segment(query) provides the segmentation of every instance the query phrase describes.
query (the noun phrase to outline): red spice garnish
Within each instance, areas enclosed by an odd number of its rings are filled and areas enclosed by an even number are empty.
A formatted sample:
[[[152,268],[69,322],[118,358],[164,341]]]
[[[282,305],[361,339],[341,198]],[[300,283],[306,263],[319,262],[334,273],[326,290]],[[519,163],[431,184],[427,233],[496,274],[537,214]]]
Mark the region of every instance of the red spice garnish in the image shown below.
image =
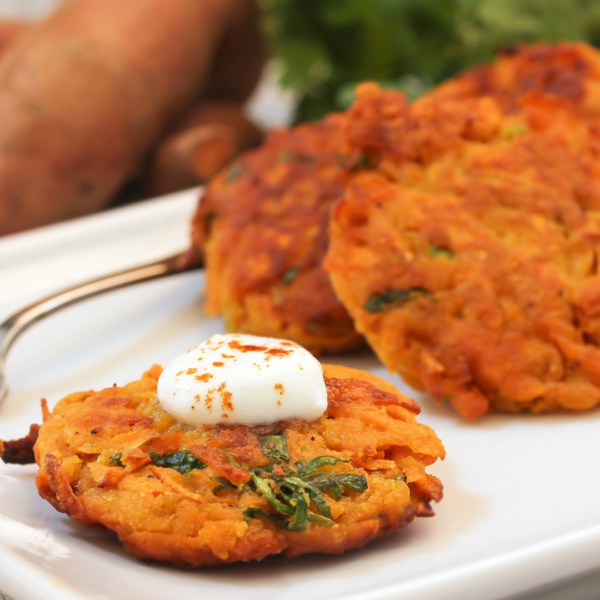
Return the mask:
[[[277,382],[274,386],[274,389],[281,395],[283,395],[284,391],[284,387],[282,384],[278,383]]]
[[[197,376],[194,379],[197,381],[207,382],[209,379],[213,377],[213,375],[209,373],[205,373],[205,374]]]
[[[275,356],[282,357],[286,356],[292,353],[292,350],[287,350],[280,348],[272,348],[266,351],[271,356]]]
[[[224,366],[224,363],[222,362],[213,362],[213,366],[219,367]]]
[[[242,352],[263,352],[267,351],[267,347],[263,346],[251,345],[243,345],[236,341],[228,342],[228,346],[232,349],[238,350]]]
[[[191,375],[197,372],[197,369],[193,368],[188,368],[186,374]]]

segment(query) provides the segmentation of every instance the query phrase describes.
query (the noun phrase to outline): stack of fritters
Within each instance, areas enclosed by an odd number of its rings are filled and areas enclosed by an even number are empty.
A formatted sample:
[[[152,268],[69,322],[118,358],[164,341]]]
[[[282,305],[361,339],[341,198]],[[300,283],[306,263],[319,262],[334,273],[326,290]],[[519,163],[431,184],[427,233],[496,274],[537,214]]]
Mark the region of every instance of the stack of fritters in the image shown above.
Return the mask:
[[[442,488],[438,479],[425,473],[425,467],[444,455],[444,448],[432,430],[414,420],[420,409],[413,401],[400,395],[391,385],[364,372],[333,366],[324,368],[329,403],[326,414],[315,421],[290,420],[266,426],[207,426],[193,429],[177,422],[160,406],[155,393],[160,367],[154,367],[139,381],[126,386],[72,394],[60,401],[41,427],[34,452],[40,466],[36,482],[41,495],[57,509],[83,524],[100,524],[116,532],[128,551],[141,559],[154,559],[191,567],[263,558],[278,553],[294,556],[310,552],[337,553],[364,545],[370,540],[403,528],[417,516],[432,516],[430,502],[441,500]]]
[[[348,148],[363,155],[370,168],[349,182],[344,201],[334,210],[330,249],[326,264],[337,294],[383,362],[415,387],[426,390],[437,399],[448,397],[459,412],[471,419],[491,409],[515,412],[524,411],[585,410],[600,403],[600,278],[597,270],[600,239],[600,55],[585,45],[532,46],[455,79],[410,106],[401,94],[384,92],[371,83],[361,86],[346,123]]]
[[[343,115],[332,115],[320,123],[272,132],[261,149],[248,154],[211,182],[201,200],[193,225],[194,246],[203,249],[207,268],[206,307],[209,314],[222,314],[228,331],[292,339],[314,352],[335,352],[355,347],[363,343],[361,336],[355,332],[350,316],[336,297],[322,265],[328,242],[327,231],[331,204],[342,197],[346,182],[357,162],[351,154],[341,162],[342,132],[345,119]]]

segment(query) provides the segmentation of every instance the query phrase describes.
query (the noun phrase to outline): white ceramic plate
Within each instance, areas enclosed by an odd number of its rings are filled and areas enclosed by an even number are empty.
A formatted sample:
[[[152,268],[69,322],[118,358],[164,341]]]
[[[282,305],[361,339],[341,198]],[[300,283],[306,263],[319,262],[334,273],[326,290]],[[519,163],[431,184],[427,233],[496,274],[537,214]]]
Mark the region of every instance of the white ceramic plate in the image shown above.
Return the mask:
[[[126,554],[112,533],[79,526],[38,498],[34,484],[35,467],[0,466],[0,589],[20,600],[138,600],[209,598],[257,600],[283,597],[287,600],[388,600],[402,598],[480,600],[506,598],[600,568],[600,412],[569,416],[489,416],[473,424],[463,422],[448,407],[438,407],[386,373],[374,355],[367,351],[334,359],[349,366],[359,366],[389,379],[423,404],[422,421],[434,427],[447,447],[447,461],[430,468],[444,482],[445,494],[434,519],[420,519],[404,531],[339,557],[316,556],[290,561],[279,556],[259,563],[192,571],[143,564]],[[203,311],[203,275],[196,272],[123,290],[74,306],[34,326],[15,344],[7,363],[12,392],[0,409],[0,438],[9,439],[24,436],[30,423],[40,421],[39,399],[46,396],[51,406],[66,393],[134,380],[154,362],[161,363],[224,328],[220,320],[207,318]],[[189,192],[0,240],[0,321],[18,308],[59,288],[157,258],[186,247],[188,223],[198,193]]]

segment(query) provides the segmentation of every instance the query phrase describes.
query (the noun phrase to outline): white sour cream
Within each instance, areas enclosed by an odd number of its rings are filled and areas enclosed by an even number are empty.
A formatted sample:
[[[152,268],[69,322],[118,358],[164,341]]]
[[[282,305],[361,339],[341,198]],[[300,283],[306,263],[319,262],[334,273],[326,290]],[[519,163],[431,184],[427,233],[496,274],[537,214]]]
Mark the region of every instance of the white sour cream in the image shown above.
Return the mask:
[[[240,334],[216,335],[173,360],[164,370],[158,381],[158,398],[164,408],[177,420],[191,426],[218,424],[240,424],[249,425],[266,424],[289,418],[298,418],[310,421],[319,418],[327,409],[327,394],[321,364],[306,350],[291,341]]]

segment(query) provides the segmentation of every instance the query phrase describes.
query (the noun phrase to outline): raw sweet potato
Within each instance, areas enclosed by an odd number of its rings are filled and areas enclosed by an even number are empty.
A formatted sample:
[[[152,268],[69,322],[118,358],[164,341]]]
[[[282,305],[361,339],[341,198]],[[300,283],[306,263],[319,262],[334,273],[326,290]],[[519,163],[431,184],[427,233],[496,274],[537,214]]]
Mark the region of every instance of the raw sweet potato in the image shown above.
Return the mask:
[[[246,118],[242,102],[222,101],[218,102],[204,102],[192,108],[170,133],[157,145],[151,157],[146,177],[145,192],[148,197],[172,192],[206,182],[229,163],[239,153],[258,145],[262,139],[262,132]]]
[[[242,98],[249,94],[258,76],[262,60],[261,43],[256,22],[256,6],[249,0],[83,0],[69,0],[48,18],[32,28],[7,49],[0,62],[0,235],[97,210],[106,205],[158,138],[167,131],[177,116],[197,102],[200,96]]]

